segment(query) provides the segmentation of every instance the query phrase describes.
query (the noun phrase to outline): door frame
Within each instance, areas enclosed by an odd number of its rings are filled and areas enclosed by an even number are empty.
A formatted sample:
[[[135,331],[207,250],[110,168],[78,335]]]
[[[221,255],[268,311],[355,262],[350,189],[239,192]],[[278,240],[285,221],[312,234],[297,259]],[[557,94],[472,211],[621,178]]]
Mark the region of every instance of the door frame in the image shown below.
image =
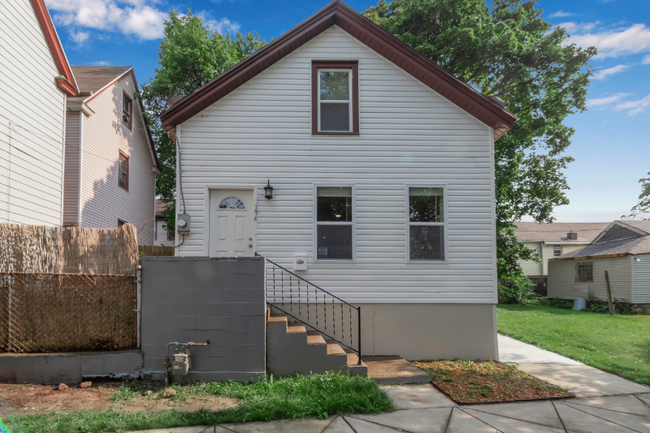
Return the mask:
[[[258,203],[258,187],[254,185],[232,185],[219,184],[215,185],[204,185],[204,209],[203,252],[204,256],[209,257],[210,225],[210,199],[211,191],[216,190],[250,191],[252,191],[254,199],[253,220],[252,225],[255,250],[257,250],[257,224],[256,211]]]

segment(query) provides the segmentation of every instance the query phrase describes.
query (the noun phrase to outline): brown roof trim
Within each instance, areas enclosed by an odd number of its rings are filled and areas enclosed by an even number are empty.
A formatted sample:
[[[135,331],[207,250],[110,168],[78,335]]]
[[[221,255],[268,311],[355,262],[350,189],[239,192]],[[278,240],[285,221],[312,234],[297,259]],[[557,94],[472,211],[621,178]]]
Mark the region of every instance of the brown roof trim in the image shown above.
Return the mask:
[[[161,115],[162,126],[169,131],[179,124],[187,120],[231,92],[322,32],[336,25],[382,56],[394,63],[402,69],[470,114],[494,129],[495,140],[509,130],[518,118],[503,108],[496,102],[478,92],[376,25],[341,1],[334,0],[324,8],[261,49],[181,100]]]
[[[610,258],[625,257],[631,254],[627,253],[617,253],[619,254],[596,255],[589,256],[573,257],[569,257],[565,258],[559,257],[549,259],[549,261],[559,261],[582,260],[586,260],[599,259]]]
[[[58,87],[64,92],[70,96],[76,96],[78,87],[62,46],[57,34],[50,15],[43,0],[31,0],[35,13],[40,24],[60,75],[61,76],[55,78]]]

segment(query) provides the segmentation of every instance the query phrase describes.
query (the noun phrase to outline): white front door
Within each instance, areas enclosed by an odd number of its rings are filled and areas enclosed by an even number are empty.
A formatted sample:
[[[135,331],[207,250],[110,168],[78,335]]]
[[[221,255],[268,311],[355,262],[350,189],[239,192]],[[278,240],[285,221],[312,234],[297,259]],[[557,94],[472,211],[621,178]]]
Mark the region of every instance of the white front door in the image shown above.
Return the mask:
[[[209,257],[237,257],[244,256],[249,257],[254,256],[255,251],[254,232],[254,194],[252,190],[210,190],[209,234]]]

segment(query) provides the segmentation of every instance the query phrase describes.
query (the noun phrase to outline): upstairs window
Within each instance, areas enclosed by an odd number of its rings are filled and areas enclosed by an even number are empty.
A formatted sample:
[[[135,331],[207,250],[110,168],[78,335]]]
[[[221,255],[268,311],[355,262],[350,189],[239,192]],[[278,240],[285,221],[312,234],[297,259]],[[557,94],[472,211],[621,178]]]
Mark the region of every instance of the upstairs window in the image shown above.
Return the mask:
[[[559,245],[555,245],[554,248],[554,257],[558,257],[562,255],[562,247]]]
[[[581,263],[576,265],[576,282],[593,282],[593,263]]]
[[[353,187],[316,187],[316,226],[317,248],[317,260],[329,260],[333,259],[344,260],[353,260],[354,213],[353,192]]]
[[[121,151],[119,152],[118,175],[118,186],[128,191],[129,185],[129,157]]]
[[[446,225],[444,188],[423,187],[408,187],[408,252],[410,261],[446,261],[445,240]]]
[[[359,131],[358,100],[358,63],[354,61],[313,61],[312,66],[312,135],[357,135]]]
[[[123,94],[123,109],[122,120],[125,125],[131,130],[132,126],[132,110],[133,104],[132,100],[125,91]]]

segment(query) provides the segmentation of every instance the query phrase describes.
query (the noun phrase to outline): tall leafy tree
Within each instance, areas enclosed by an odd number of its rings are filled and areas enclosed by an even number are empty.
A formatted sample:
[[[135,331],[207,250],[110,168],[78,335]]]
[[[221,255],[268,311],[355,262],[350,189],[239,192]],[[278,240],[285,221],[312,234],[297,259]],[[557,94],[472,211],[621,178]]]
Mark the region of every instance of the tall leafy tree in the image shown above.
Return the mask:
[[[159,116],[169,107],[168,102],[172,97],[188,95],[266,44],[258,34],[249,33],[245,35],[238,33],[233,37],[229,35],[222,35],[217,31],[212,32],[202,19],[188,10],[187,14],[180,14],[171,10],[169,17],[165,22],[164,37],[160,43],[158,55],[159,67],[155,69],[155,76],[142,86],[141,97],[145,106],[146,116],[150,124],[163,174],[158,175],[156,181],[156,194],[168,206],[163,213],[165,217],[165,226],[173,235],[175,226],[176,168],[176,150],[174,144],[160,125]]]
[[[650,177],[649,177],[638,180],[641,185],[642,191],[638,198],[639,198],[639,202],[634,206],[633,206],[629,215],[625,215],[620,218],[625,219],[637,219],[650,220]],[[650,172],[647,174],[650,176]]]
[[[574,159],[564,154],[575,131],[563,123],[568,115],[586,110],[585,99],[589,78],[594,72],[588,61],[596,54],[596,48],[583,49],[567,42],[568,35],[565,29],[553,26],[542,18],[543,10],[537,8],[537,1],[496,0],[395,0],[389,3],[381,1],[364,14],[383,28],[485,95],[499,97],[519,119],[512,129],[495,143],[496,200],[498,276],[524,286],[527,282],[517,259],[532,259],[533,251],[516,242],[514,235],[515,223],[525,216],[532,216],[536,222],[551,222],[554,207],[570,203],[564,192],[569,189],[563,170]]]

